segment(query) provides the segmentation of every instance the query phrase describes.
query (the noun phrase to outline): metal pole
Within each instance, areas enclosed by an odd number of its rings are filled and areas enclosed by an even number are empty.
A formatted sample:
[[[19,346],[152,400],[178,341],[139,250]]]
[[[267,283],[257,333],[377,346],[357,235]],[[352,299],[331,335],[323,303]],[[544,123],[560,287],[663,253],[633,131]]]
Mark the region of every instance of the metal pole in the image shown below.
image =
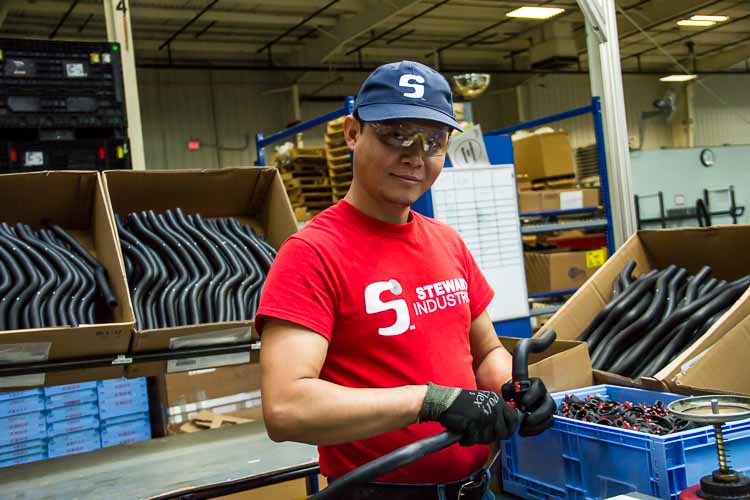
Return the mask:
[[[614,0],[577,0],[587,17],[587,22],[597,27],[601,34],[598,41],[599,68],[591,67],[590,72],[593,81],[601,80],[601,103],[603,119],[603,137],[606,153],[609,193],[612,203],[612,220],[615,245],[620,246],[636,229],[636,225],[633,202],[628,138],[618,36],[615,4]],[[600,19],[589,19],[591,13]],[[591,47],[592,51],[596,54],[596,47]]]
[[[263,147],[264,135],[261,133],[255,133],[256,153],[256,166],[266,166],[265,158],[264,145]]]

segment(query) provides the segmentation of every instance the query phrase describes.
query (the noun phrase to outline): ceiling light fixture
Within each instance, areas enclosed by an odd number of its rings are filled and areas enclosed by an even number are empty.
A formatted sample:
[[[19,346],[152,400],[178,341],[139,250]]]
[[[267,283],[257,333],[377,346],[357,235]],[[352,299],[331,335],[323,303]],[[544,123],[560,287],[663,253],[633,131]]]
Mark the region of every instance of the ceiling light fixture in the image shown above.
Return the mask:
[[[700,21],[725,22],[730,18],[728,16],[718,15],[693,15],[689,20]]]
[[[681,20],[676,22],[678,26],[701,27],[707,27],[716,24],[716,21],[687,20]]]
[[[563,8],[543,7],[524,6],[507,13],[506,16],[514,18],[541,19],[547,19],[555,16],[565,11]]]
[[[677,74],[675,75],[671,75],[663,77],[659,79],[662,82],[685,82],[693,80],[697,78],[697,75],[691,74]]]

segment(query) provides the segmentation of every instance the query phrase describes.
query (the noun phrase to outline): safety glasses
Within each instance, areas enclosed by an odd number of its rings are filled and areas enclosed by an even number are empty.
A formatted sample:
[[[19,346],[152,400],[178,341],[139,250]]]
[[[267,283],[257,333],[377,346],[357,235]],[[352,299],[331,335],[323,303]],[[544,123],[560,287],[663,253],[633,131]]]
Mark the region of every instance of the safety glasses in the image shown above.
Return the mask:
[[[419,125],[407,122],[391,121],[384,121],[380,122],[366,122],[372,127],[378,138],[383,144],[393,148],[404,149],[412,148],[415,143],[420,142],[422,151],[428,156],[435,156],[444,155],[447,149],[449,134],[449,128],[438,126],[432,127]]]

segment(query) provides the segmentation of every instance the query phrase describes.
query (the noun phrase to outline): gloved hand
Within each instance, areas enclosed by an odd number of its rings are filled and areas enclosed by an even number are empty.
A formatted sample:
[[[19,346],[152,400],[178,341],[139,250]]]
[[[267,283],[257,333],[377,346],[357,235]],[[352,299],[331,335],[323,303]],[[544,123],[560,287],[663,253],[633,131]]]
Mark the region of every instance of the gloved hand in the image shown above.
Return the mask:
[[[509,406],[495,393],[490,391],[468,390],[441,386],[429,383],[426,395],[419,416],[419,421],[437,421],[449,430],[463,435],[460,445],[467,446],[483,443],[488,443],[509,438],[514,432],[518,423],[518,412]]]
[[[519,432],[520,435],[525,437],[538,435],[553,425],[553,417],[557,409],[555,402],[549,394],[542,380],[538,378],[531,378],[528,390],[517,401],[513,381],[509,382],[503,385],[501,390],[504,401],[515,401],[518,409],[526,415],[521,421]]]

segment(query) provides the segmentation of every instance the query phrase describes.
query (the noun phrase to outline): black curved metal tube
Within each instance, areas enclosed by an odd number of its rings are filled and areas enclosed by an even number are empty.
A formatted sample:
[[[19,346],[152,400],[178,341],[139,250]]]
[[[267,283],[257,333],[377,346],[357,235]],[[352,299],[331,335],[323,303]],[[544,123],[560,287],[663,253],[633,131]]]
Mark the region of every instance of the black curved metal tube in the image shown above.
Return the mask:
[[[40,310],[37,292],[42,282],[31,260],[22,248],[24,244],[11,235],[8,234],[7,230],[0,230],[0,244],[5,245],[5,249],[17,256],[17,261],[24,274],[28,279],[25,288],[20,291],[9,312],[9,326],[11,330],[18,329],[21,325],[25,328],[37,328],[41,326]],[[36,305],[36,307],[29,307],[29,302]],[[24,316],[28,315],[28,319]]]
[[[161,219],[157,217],[151,209],[145,215],[153,231],[164,243],[161,249],[166,256],[172,267],[177,275],[177,280],[174,286],[178,292],[177,303],[177,326],[187,325],[190,320],[190,315],[188,312],[188,295],[190,291],[188,286],[193,279],[193,273],[187,269],[193,264],[189,257],[180,246],[173,233],[163,226]],[[188,261],[184,260],[186,257]],[[197,269],[195,273],[197,276]]]
[[[667,296],[667,287],[668,283],[677,270],[676,266],[672,265],[663,270],[660,274],[656,283],[654,296],[648,308],[639,319],[632,323],[626,328],[619,332],[605,344],[600,344],[601,349],[592,356],[592,365],[597,369],[606,370],[612,360],[620,350],[631,343],[635,335],[644,333],[660,316],[663,310],[666,306]]]
[[[48,246],[41,242],[30,227],[17,223],[16,226],[16,232],[20,240],[31,246],[36,252],[33,256],[36,262],[44,271],[51,286],[51,291],[42,309],[45,326],[58,326],[63,324],[62,319],[58,313],[60,300],[66,293],[70,283],[72,283],[72,278],[67,272],[65,267],[54,253],[49,250]],[[60,270],[59,274],[56,269]]]
[[[5,245],[4,241],[0,236],[0,258],[8,268],[12,281],[11,287],[2,297],[0,301],[0,327],[4,330],[13,330],[18,328],[18,322],[11,321],[11,312],[13,305],[15,305],[22,292],[27,289],[27,279],[23,271],[21,264],[17,261],[13,251]],[[14,313],[16,318],[18,318],[18,313]]]

